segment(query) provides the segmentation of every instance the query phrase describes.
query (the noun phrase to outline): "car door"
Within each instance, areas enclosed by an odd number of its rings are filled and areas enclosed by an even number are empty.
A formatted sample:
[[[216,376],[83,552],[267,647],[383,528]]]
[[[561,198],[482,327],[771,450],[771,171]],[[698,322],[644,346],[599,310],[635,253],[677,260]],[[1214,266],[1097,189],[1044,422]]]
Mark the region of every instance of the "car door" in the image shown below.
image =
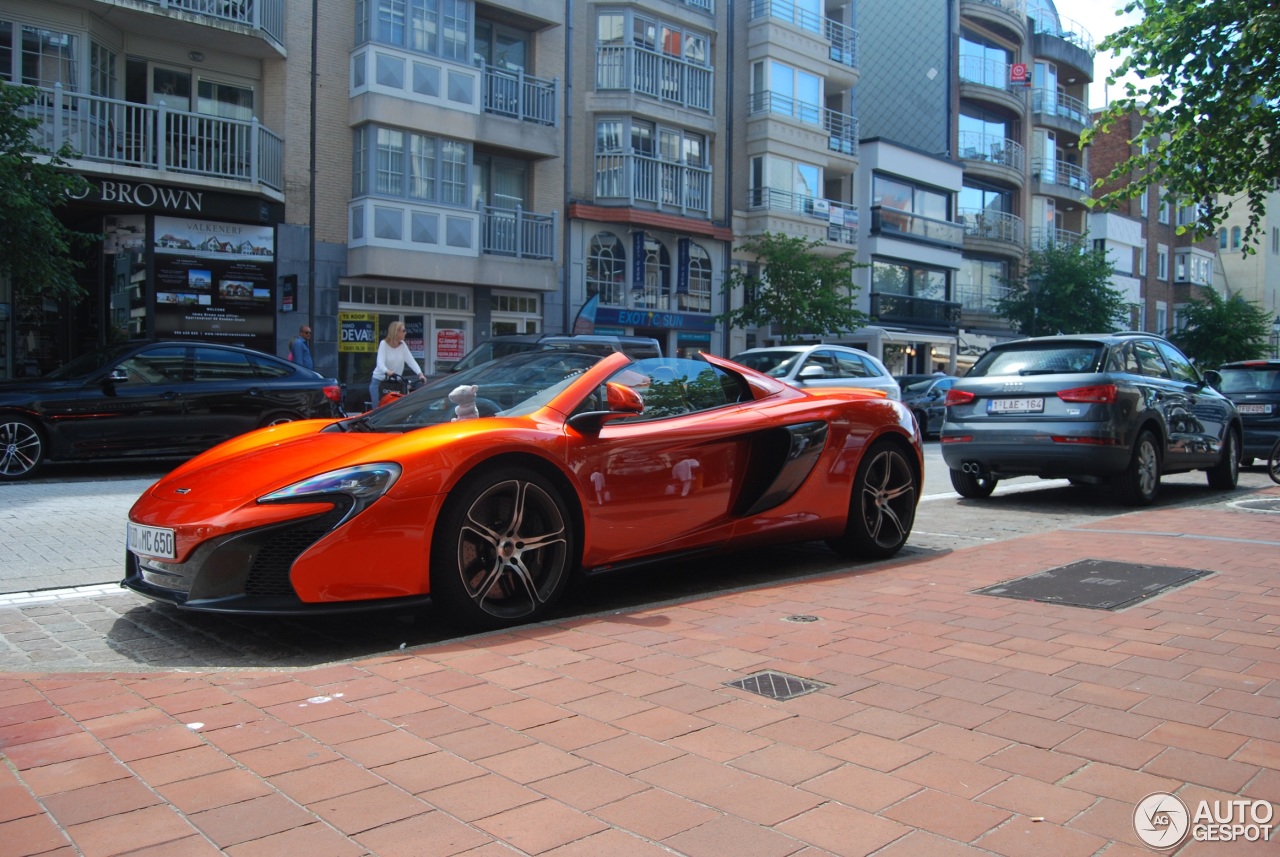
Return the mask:
[[[645,412],[637,417],[606,423],[595,436],[586,438],[571,465],[577,475],[587,501],[591,531],[587,541],[584,565],[589,568],[655,553],[675,552],[722,541],[729,535],[729,513],[747,466],[748,442],[745,437],[752,419],[728,396],[720,383],[725,374],[705,362],[675,358],[637,360],[611,379],[632,386],[645,400]]]
[[[207,447],[255,429],[271,419],[295,419],[311,412],[307,402],[308,393],[280,374],[299,371],[283,365],[273,378],[265,373],[272,364],[265,359],[259,362],[249,351],[197,344],[194,348],[192,390],[186,401],[192,429],[197,435],[192,441]]]
[[[104,374],[89,381],[74,400],[64,401],[55,419],[74,420],[73,433],[74,455],[178,454],[189,450],[180,440],[185,430],[185,395],[188,384],[187,345],[159,343],[133,353],[107,369]]]
[[[1202,430],[1193,412],[1194,403],[1193,388],[1189,392],[1187,383],[1176,380],[1155,340],[1139,340],[1132,343],[1132,352],[1140,373],[1146,408],[1158,412],[1166,433],[1163,455],[1163,470],[1173,472],[1190,468],[1197,457],[1197,448],[1202,442]]]
[[[1189,359],[1169,342],[1157,341],[1156,346],[1165,359],[1175,383],[1182,385],[1182,391],[1187,396],[1189,416],[1184,425],[1189,457],[1205,467],[1217,463],[1234,408],[1233,405],[1205,382]]]

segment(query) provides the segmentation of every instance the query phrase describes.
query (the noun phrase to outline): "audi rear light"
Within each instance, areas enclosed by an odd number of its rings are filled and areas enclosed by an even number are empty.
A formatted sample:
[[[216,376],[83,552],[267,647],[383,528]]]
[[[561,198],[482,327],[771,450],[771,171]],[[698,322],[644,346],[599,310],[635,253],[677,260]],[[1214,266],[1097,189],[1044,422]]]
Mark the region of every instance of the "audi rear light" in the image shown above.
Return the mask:
[[[328,385],[323,388],[323,392],[326,398],[332,402],[340,404],[342,396],[341,387],[337,385]]]
[[[953,388],[947,392],[944,404],[948,406],[966,404],[974,401],[977,396],[973,393],[968,391],[958,390]]]
[[[1057,395],[1061,400],[1071,402],[1111,404],[1115,402],[1118,394],[1118,388],[1113,384],[1103,384],[1069,389],[1057,392]]]

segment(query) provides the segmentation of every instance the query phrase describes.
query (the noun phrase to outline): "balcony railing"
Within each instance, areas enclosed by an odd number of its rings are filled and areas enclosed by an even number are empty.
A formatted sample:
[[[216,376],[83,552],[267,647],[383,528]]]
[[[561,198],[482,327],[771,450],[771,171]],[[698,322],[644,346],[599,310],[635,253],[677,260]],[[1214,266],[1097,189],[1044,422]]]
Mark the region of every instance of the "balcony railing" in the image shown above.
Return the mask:
[[[813,33],[822,35],[830,44],[829,58],[836,63],[852,68],[858,65],[858,31],[841,23],[803,8],[788,0],[752,0],[749,19],[770,18],[786,22]]]
[[[999,136],[970,131],[958,133],[958,141],[961,159],[989,162],[1009,167],[1019,172],[1025,169],[1025,148],[1017,141]]]
[[[710,167],[666,162],[651,155],[624,153],[610,153],[595,155],[596,180],[595,195],[597,200],[623,200],[630,204],[645,203],[656,205],[659,209],[676,211],[683,215],[710,218],[712,171]]]
[[[986,283],[956,283],[956,294],[963,309],[971,311],[993,313],[996,309],[998,301],[1007,296],[1011,290],[1007,285],[1002,285]]]
[[[1092,54],[1094,53],[1094,42],[1091,33],[1082,25],[1072,20],[1059,17],[1056,21],[1051,18],[1035,21],[1035,34],[1047,34],[1071,43]]]
[[[958,213],[960,221],[963,225],[966,237],[1005,242],[1024,246],[1026,239],[1026,228],[1023,220],[1016,215],[999,211],[983,209],[960,209]]]
[[[557,81],[543,79],[526,74],[522,71],[514,71],[485,65],[483,76],[483,108],[485,112],[505,116],[532,123],[554,126],[558,125],[557,94]]]
[[[260,29],[278,43],[284,44],[284,15],[285,0],[143,0],[143,2],[165,9],[169,9]]]
[[[1021,83],[1015,88],[1011,79],[1011,67],[1008,63],[971,56],[960,56],[959,61],[959,76],[962,82],[972,83],[1006,92],[1023,91],[1025,87]]]
[[[148,105],[69,92],[57,85],[51,88],[39,88],[40,99],[23,110],[41,120],[33,135],[34,144],[55,152],[68,143],[78,159],[167,172],[178,172],[261,185],[283,191],[283,138],[262,126],[257,119],[236,120],[168,109],[164,104]]]
[[[1032,95],[1033,111],[1068,119],[1086,127],[1092,127],[1092,116],[1085,102],[1080,99],[1046,88],[1035,88]]]
[[[770,91],[754,92],[750,97],[750,111],[753,116],[766,113],[794,118],[803,124],[821,127],[827,137],[829,150],[856,157],[858,153],[858,122],[855,117]]]
[[[1086,194],[1090,193],[1092,188],[1092,177],[1087,171],[1080,167],[1061,160],[1042,158],[1033,158],[1032,163],[1033,178],[1045,183],[1069,188],[1078,192]]]
[[[655,51],[635,46],[602,46],[597,46],[596,75],[596,89],[601,90],[621,90],[635,92],[691,109],[711,112],[713,108],[713,73],[711,68],[693,63]]]
[[[1053,247],[1063,247],[1082,244],[1085,236],[1080,233],[1064,229],[1049,227],[1033,227],[1030,231],[1030,249],[1041,250]]]
[[[872,215],[871,230],[872,234],[912,238],[952,247],[961,247],[963,243],[964,228],[962,224],[939,220],[899,209],[873,206],[871,210]]]
[[[852,247],[857,245],[858,211],[856,207],[840,202],[818,198],[780,189],[766,188],[754,188],[748,191],[748,208],[755,210],[763,209],[793,214],[822,221],[827,224],[827,241]]]
[[[513,209],[491,206],[480,206],[481,218],[481,253],[519,258],[553,260],[557,239],[556,217],[554,213],[546,214],[526,211],[519,207]]]
[[[957,328],[961,320],[961,304],[957,302],[947,301],[889,292],[873,292],[870,296],[870,313],[873,319],[884,321],[901,321],[924,327],[943,328]]]
[[[971,2],[976,2],[996,7],[1015,15],[1021,17],[1025,15],[1027,11],[1026,6],[1026,0],[971,0]]]

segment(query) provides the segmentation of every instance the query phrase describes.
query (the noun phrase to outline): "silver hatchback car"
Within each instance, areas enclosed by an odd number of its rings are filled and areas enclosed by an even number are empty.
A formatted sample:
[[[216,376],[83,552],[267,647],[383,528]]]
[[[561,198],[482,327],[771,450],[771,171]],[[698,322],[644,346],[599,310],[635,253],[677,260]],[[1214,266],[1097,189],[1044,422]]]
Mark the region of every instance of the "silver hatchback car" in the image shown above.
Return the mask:
[[[1186,356],[1171,343],[1153,334],[1126,333],[1043,337],[994,345],[948,392],[940,447],[955,490],[967,499],[988,497],[1000,479],[1024,475],[1112,485],[1121,500],[1131,505],[1148,505],[1156,499],[1162,474],[1205,470],[1211,487],[1230,490],[1236,486],[1241,452],[1242,422],[1234,404],[1205,380]]]
[[[872,355],[859,349],[838,345],[819,344],[815,345],[786,345],[748,349],[733,357],[732,361],[796,386],[857,386],[882,390],[890,398],[898,401],[901,397],[900,387],[882,363]]]

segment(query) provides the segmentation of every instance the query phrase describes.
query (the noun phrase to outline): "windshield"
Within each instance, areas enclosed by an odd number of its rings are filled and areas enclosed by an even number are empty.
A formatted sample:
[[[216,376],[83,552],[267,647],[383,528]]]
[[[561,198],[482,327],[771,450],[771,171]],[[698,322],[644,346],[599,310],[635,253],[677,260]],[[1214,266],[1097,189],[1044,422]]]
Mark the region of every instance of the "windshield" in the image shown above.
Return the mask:
[[[738,354],[733,360],[739,364],[774,377],[785,377],[801,354],[792,351],[778,350],[771,350]]]
[[[1084,342],[1060,342],[1056,343],[1033,343],[1028,345],[993,349],[982,356],[969,372],[967,377],[1086,373],[1098,372],[1105,349],[1101,344]]]
[[[450,400],[450,394],[460,386],[476,386],[474,404],[478,417],[527,415],[548,402],[574,379],[601,359],[599,355],[559,351],[537,351],[517,354],[442,378],[408,395],[349,422],[352,429],[380,432],[402,432],[451,421],[457,416],[459,405],[465,408],[467,403]]]
[[[117,345],[100,348],[84,354],[68,363],[49,373],[46,377],[53,380],[71,380],[87,378],[99,372],[118,359],[124,354],[132,350],[136,345]]]

